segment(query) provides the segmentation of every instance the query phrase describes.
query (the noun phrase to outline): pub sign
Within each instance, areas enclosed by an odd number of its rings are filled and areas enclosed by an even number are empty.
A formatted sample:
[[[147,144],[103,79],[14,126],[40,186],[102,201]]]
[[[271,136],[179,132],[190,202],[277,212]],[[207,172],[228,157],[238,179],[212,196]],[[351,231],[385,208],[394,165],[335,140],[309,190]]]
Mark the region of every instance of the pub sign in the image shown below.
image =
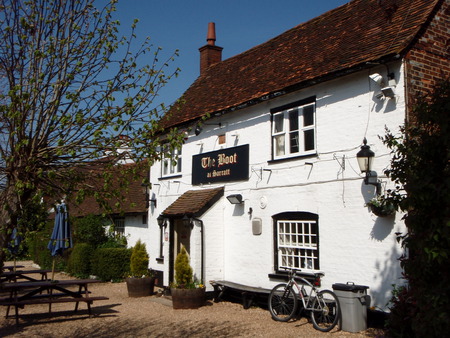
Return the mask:
[[[227,182],[232,181],[247,180],[249,176],[249,144],[241,146],[234,147],[211,152],[194,155],[192,163],[192,185],[196,185],[210,183]]]

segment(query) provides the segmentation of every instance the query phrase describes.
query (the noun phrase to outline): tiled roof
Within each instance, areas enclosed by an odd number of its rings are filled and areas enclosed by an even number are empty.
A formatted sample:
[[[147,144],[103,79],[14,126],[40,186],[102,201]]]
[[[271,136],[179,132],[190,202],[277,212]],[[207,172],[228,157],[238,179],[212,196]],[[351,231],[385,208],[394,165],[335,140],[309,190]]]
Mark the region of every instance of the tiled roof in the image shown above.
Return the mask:
[[[219,198],[223,196],[224,192],[224,188],[222,187],[213,189],[195,190],[191,190],[186,192],[182,195],[174,202],[170,206],[164,210],[162,214],[166,216],[182,216],[186,214],[190,216],[195,216],[197,217],[201,215],[216,202]]]
[[[443,0],[354,0],[311,20],[297,26],[274,38],[243,53],[211,66],[190,86],[183,96],[185,103],[180,107],[171,108],[175,118],[165,123],[166,127],[193,121],[209,113],[216,113],[238,108],[243,105],[250,104],[281,93],[346,74],[354,70],[368,67],[367,63],[379,60],[388,60],[405,53],[423,26],[427,24],[436,6],[441,4]]]
[[[113,177],[117,177],[119,175],[124,175],[121,172],[124,167],[128,169],[136,168],[137,172],[136,177],[129,172],[128,187],[119,187],[119,183],[118,179],[113,178],[112,189],[118,190],[124,199],[121,203],[120,207],[115,206],[116,202],[120,202],[118,198],[113,197],[105,202],[113,209],[107,214],[117,214],[121,213],[125,214],[142,213],[147,212],[146,196],[143,191],[142,180],[148,176],[148,170],[137,167],[135,164],[128,164],[112,169]],[[85,216],[89,214],[99,215],[107,211],[98,204],[93,196],[87,196],[81,204],[69,201],[68,204],[71,216]],[[103,190],[104,180],[96,169],[91,177],[90,184],[99,192]],[[101,173],[105,172],[105,168],[102,168]]]

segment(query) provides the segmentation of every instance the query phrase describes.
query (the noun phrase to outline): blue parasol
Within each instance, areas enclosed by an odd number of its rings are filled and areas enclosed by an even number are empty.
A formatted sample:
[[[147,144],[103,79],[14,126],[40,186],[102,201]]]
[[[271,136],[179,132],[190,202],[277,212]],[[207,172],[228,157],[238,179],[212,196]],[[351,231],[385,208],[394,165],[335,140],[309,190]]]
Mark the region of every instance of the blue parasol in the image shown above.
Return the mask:
[[[48,248],[51,252],[51,254],[54,258],[57,255],[62,255],[64,250],[72,247],[72,240],[70,231],[70,227],[67,208],[66,204],[63,203],[55,207],[55,221],[53,231],[50,240],[48,244]],[[55,259],[53,259],[52,279],[53,281]]]
[[[14,228],[13,232],[11,236],[11,239],[8,244],[8,249],[12,256],[14,256],[14,273],[16,270],[16,258],[18,254],[20,249],[20,245],[22,240],[22,238],[19,234],[17,228]]]

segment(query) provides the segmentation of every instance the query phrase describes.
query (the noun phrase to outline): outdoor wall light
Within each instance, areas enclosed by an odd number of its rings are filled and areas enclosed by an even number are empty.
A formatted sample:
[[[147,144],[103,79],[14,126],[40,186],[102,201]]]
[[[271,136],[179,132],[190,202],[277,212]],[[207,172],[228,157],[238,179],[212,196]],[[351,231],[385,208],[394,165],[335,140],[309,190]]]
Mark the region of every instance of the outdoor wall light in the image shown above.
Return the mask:
[[[201,126],[197,124],[195,129],[194,132],[197,137],[202,131],[202,127]]]
[[[235,194],[227,196],[228,201],[232,204],[241,204],[243,199],[241,194]]]
[[[165,218],[161,215],[160,214],[157,218],[157,222],[160,227],[166,226],[166,222]]]
[[[382,88],[381,90],[384,96],[389,98],[393,98],[395,97],[395,93],[393,89],[394,88],[387,86],[389,87]]]
[[[157,205],[157,201],[156,197],[150,199],[150,195],[149,192],[151,185],[151,183],[142,183],[141,185],[143,193],[145,194],[146,208],[150,207],[149,206],[149,202],[153,203],[153,204],[156,209]]]
[[[359,167],[361,172],[365,174],[364,183],[367,185],[375,185],[377,190],[377,194],[381,194],[381,185],[379,181],[375,178],[375,182],[370,181],[369,179],[371,176],[372,167],[375,154],[370,148],[367,144],[367,140],[364,136],[363,142],[363,146],[362,144],[360,151],[356,155]]]
[[[185,227],[191,227],[192,230],[193,227],[193,223],[191,218],[186,215],[188,214],[184,214],[183,219],[182,217],[182,222]]]
[[[209,125],[222,127],[222,123],[207,123],[205,122],[201,124],[199,123],[197,124],[194,130],[195,135],[197,136],[202,132],[203,128],[202,129],[201,125]]]

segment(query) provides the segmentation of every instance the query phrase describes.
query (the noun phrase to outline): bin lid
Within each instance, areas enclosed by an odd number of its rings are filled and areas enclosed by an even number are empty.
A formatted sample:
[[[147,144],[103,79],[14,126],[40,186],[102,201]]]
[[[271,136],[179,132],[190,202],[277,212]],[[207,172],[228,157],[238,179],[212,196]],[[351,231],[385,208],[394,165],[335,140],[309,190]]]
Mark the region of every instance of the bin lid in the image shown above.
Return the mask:
[[[333,290],[349,291],[353,292],[362,291],[368,290],[369,286],[359,285],[357,285],[352,282],[348,282],[346,283],[336,283],[332,285]]]

